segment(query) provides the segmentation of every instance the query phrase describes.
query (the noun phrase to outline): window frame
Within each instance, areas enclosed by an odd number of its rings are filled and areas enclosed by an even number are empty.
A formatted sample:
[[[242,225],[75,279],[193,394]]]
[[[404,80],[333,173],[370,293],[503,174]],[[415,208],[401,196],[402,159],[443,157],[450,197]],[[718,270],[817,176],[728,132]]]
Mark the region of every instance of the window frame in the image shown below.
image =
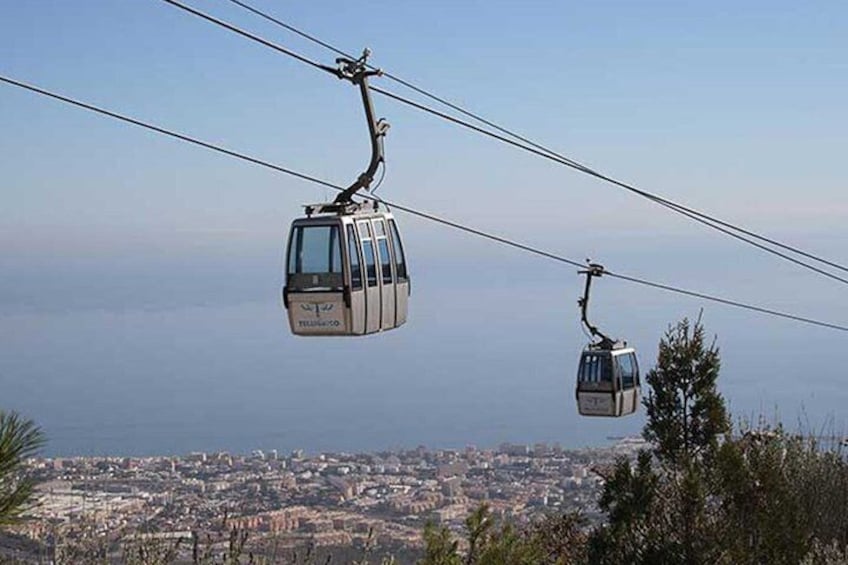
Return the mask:
[[[405,282],[409,280],[408,266],[406,261],[404,249],[396,223],[393,218],[388,218],[388,231],[390,235],[391,247],[394,259],[394,268],[396,275],[396,279],[398,283]]]
[[[348,258],[348,267],[350,274],[350,287],[352,291],[362,290],[364,286],[361,251],[355,226],[351,223],[346,224],[346,230]],[[358,277],[354,278],[354,265],[356,269]]]
[[[636,372],[633,363],[632,354],[629,352],[615,356],[618,371],[621,379],[622,389],[627,390],[634,388],[636,385]],[[627,361],[627,371],[625,371],[625,357]]]
[[[377,274],[377,265],[378,263],[377,252],[373,235],[373,229],[369,220],[361,220],[357,222],[365,267],[365,280],[367,288],[371,288],[379,286],[380,277]],[[367,237],[362,237],[362,226],[365,226]],[[372,262],[369,266],[368,257],[371,256]],[[367,250],[370,248],[371,252],[370,255]],[[373,270],[373,282],[372,279],[372,268]]]
[[[286,271],[288,276],[307,274],[329,274],[344,275],[344,252],[342,248],[339,225],[335,223],[300,225],[292,227],[292,234],[289,239],[289,243],[287,251]],[[326,264],[327,270],[309,271],[304,271],[304,234],[306,230],[318,230],[320,229],[328,229],[326,256]],[[339,270],[334,270],[335,266]]]
[[[385,224],[385,220],[379,218],[373,220],[374,225],[375,241],[379,257],[380,273],[383,285],[391,285],[395,283],[395,274],[394,259],[391,248],[391,244],[387,234],[387,228]],[[385,258],[384,253],[383,246],[385,246]],[[378,235],[381,231],[384,235]]]

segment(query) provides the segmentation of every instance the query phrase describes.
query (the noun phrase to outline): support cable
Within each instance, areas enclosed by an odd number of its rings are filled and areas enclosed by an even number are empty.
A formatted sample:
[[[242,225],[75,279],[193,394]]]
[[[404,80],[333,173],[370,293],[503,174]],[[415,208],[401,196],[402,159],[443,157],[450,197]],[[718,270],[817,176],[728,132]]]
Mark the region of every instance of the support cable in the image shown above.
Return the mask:
[[[370,90],[389,98],[463,127],[552,161],[575,169],[643,196],[695,221],[712,228],[729,236],[809,270],[847,285],[848,279],[842,277],[752,240],[731,230],[744,231],[734,227],[730,229],[721,226],[730,225],[723,222],[717,222],[698,212],[678,204],[655,196],[587,168],[574,166],[565,162],[553,155],[523,145],[515,141],[484,129],[462,120],[376,86],[371,85]],[[802,252],[803,255],[810,255]]]
[[[524,137],[459,106],[391,73],[383,70],[383,76],[409,89],[503,133],[546,152],[556,155],[553,151],[545,148]],[[354,56],[287,23],[240,0],[226,0],[233,4],[281,27],[338,55],[348,58],[354,58]],[[576,165],[583,166],[579,163],[561,155],[557,156]],[[368,69],[377,70],[375,66],[368,64]]]
[[[241,29],[231,24],[200,11],[175,0],[161,0],[164,2],[195,16],[226,29],[241,36],[263,45],[273,50],[291,57],[305,64],[337,76],[337,69],[332,67],[325,66],[302,55],[256,35]]]
[[[846,284],[848,280],[748,239],[752,238],[764,243],[780,248],[844,272],[848,272],[848,266],[843,265],[731,223],[603,174],[583,164],[485,118],[384,70],[383,76],[413,91],[450,108],[512,138],[508,139],[433,109],[372,85],[371,90],[461,126],[566,166],[643,197],[709,227],[804,268]],[[342,56],[353,58],[351,55],[240,0],[227,0],[232,3],[291,32]],[[169,3],[179,5],[172,0],[163,0]]]
[[[0,75],[0,82],[13,86],[98,114],[222,154],[341,192],[345,187],[236,151],[181,133],[84,102],[19,81]],[[604,275],[644,286],[697,298],[759,313],[838,331],[848,332],[848,326],[796,315],[696,291],[689,290],[632,276],[605,270]],[[529,253],[561,263],[580,268],[584,268],[584,263],[523,243],[430,213],[397,203],[388,201],[370,195],[362,194],[363,198],[374,201],[378,201],[414,216]]]

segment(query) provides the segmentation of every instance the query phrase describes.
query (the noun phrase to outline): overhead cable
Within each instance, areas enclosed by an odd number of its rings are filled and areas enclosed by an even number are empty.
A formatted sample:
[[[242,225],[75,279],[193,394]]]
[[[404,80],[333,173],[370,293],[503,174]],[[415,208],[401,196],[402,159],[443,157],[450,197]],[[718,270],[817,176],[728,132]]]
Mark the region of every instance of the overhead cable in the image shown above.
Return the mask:
[[[26,83],[0,75],[1,82],[80,108],[126,123],[250,163],[338,191],[343,191],[346,187],[233,150],[181,133],[84,102]],[[636,284],[697,298],[759,313],[843,332],[848,332],[848,326],[809,318],[673,286],[612,271],[604,271],[606,275]],[[394,202],[387,201],[370,195],[361,195],[367,199],[380,202],[412,215],[517,249],[561,263],[581,268],[585,266],[583,262],[575,260],[449,219]]]
[[[387,71],[380,69],[384,77],[473,119],[507,135],[511,136],[538,149],[551,153],[551,151],[525,138],[457,105]],[[260,10],[240,0],[226,0],[293,33],[348,59],[356,59],[356,57],[322,40]],[[563,156],[558,156],[562,159],[578,165],[582,165]],[[377,70],[376,66],[366,62],[367,67],[372,70]]]
[[[599,172],[581,163],[457,105],[391,73],[383,71],[383,76],[475,120],[512,138],[507,138],[372,85],[370,89],[383,95],[489,137],[561,164],[645,198],[704,225],[780,258],[847,285],[848,280],[803,261],[770,248],[766,244],[788,251],[847,273],[848,267],[838,263],[723,220],[714,216],[647,191]],[[341,50],[240,0],[228,1],[335,53],[350,58],[356,58]],[[221,25],[248,38],[252,35],[228,24]],[[186,7],[174,0],[162,0],[196,14],[197,11]],[[260,42],[279,51],[288,51],[264,40]],[[215,19],[203,14],[204,19],[215,22]],[[311,61],[312,66],[321,66]],[[368,68],[377,69],[372,64]]]
[[[606,181],[644,195],[649,194],[591,170],[578,167],[574,167],[555,156],[521,144],[498,134],[491,132],[462,120],[376,86],[371,85],[370,90],[394,100],[428,113],[471,130],[524,150],[544,158],[576,169]],[[715,225],[714,221],[706,219],[703,215],[675,203],[663,201],[659,197],[647,196],[650,200],[655,201],[680,214],[732,237],[797,265],[847,285],[848,279],[835,274],[749,239],[720,225]]]
[[[312,67],[327,71],[334,72],[333,70],[296,52],[269,41],[259,36],[246,31],[226,22],[174,0],[162,0],[162,1],[193,15],[244,37],[295,59]]]

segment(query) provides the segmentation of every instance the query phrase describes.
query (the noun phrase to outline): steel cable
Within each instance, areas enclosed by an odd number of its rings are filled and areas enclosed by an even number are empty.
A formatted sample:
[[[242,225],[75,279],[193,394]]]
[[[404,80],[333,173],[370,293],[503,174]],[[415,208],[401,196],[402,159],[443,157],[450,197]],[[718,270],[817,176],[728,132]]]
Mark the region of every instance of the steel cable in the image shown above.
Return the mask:
[[[126,123],[222,154],[338,191],[343,191],[346,187],[233,150],[178,132],[87,103],[16,80],[0,75],[1,82],[80,108]],[[840,331],[848,332],[848,326],[814,319],[678,287],[612,271],[605,271],[604,274],[625,281],[665,291],[684,295],[781,318],[816,326]],[[584,267],[585,263],[520,242],[424,211],[369,195],[362,195],[363,198],[380,202],[414,216],[459,230],[504,245],[545,258],[580,268]]]
[[[380,88],[371,86],[372,90],[395,100],[518,148],[559,163],[640,196],[711,228],[775,256],[847,285],[848,279],[839,276],[763,245],[768,244],[848,273],[848,267],[796,247],[747,229],[616,179],[604,174],[515,132],[411,83],[391,73],[383,71],[383,76],[413,91],[450,108],[512,138],[508,139],[464,121]],[[226,0],[295,34],[319,45],[337,54],[351,59],[356,58],[334,46],[240,0]],[[182,6],[173,0],[162,0],[177,6]],[[251,35],[233,30],[246,36]],[[183,7],[192,13],[196,11]],[[230,30],[230,24],[223,24]],[[260,40],[266,46],[268,41]],[[377,69],[372,65],[367,66],[372,69]],[[761,242],[751,241],[750,237]],[[315,66],[321,66],[311,62]]]

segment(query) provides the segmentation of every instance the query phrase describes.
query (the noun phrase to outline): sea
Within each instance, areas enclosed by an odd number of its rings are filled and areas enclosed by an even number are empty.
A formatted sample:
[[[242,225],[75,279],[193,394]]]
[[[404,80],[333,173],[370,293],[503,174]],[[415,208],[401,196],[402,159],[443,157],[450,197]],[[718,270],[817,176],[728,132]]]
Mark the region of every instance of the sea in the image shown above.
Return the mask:
[[[409,323],[398,330],[360,338],[306,338],[291,336],[281,301],[280,249],[220,256],[150,258],[54,257],[48,262],[7,258],[0,273],[0,410],[13,410],[35,421],[47,435],[46,457],[178,455],[195,451],[245,453],[255,449],[316,452],[360,452],[412,448],[422,445],[432,448],[494,447],[502,443],[558,443],[567,449],[604,445],[614,438],[641,434],[644,413],[620,419],[578,417],[574,395],[576,365],[587,338],[581,329],[576,301],[584,283],[575,270],[508,250],[476,253],[473,245],[470,254],[422,253],[411,264],[413,282]],[[848,393],[846,333],[603,278],[594,284],[590,315],[601,328],[637,347],[643,373],[654,366],[659,340],[670,325],[683,318],[700,319],[721,352],[722,369],[718,384],[737,426],[781,424],[808,433],[844,433]],[[707,248],[693,254],[688,245],[653,253],[619,250],[618,265],[640,265],[629,271],[700,290],[825,319],[848,321],[848,310],[838,288],[817,281],[810,287],[806,274],[759,260],[743,265]]]

